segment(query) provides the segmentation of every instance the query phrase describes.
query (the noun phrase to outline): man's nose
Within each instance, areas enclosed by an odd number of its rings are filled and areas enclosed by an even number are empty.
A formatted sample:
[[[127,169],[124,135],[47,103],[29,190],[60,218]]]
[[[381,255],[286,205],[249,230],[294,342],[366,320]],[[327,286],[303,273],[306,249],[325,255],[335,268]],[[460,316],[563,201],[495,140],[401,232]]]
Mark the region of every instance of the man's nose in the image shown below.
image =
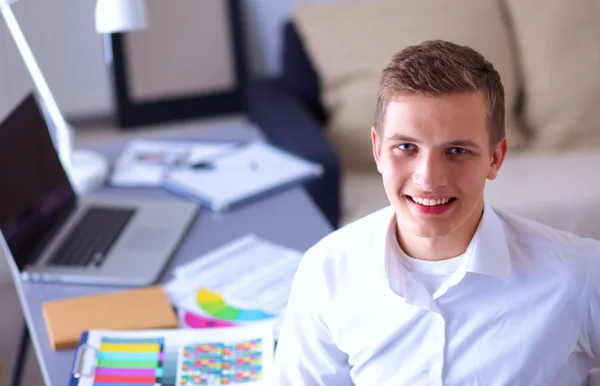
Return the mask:
[[[414,184],[420,186],[423,190],[432,192],[447,184],[447,173],[446,166],[443,159],[438,155],[432,153],[422,152],[418,159],[415,160],[415,167],[412,179]]]

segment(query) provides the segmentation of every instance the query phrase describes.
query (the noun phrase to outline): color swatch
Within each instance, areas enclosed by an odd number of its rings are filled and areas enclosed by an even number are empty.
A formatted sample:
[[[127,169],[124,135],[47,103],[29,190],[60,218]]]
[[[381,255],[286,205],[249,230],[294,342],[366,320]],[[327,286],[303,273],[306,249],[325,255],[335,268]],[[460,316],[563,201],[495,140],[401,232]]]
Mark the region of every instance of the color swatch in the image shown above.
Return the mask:
[[[176,386],[178,357],[176,348],[171,350],[164,346],[164,338],[112,338],[104,337],[101,342],[97,355],[97,361],[93,386],[120,386],[125,385],[148,386]]]
[[[214,317],[222,320],[234,322],[245,322],[258,321],[273,318],[276,316],[260,310],[254,309],[241,309],[227,304],[222,296],[212,291],[204,289],[198,290],[197,299],[197,303],[202,310]]]
[[[242,342],[233,344],[209,343],[185,346],[183,352],[180,384],[189,386],[241,384],[259,381],[262,377],[262,339],[258,339],[250,341]]]

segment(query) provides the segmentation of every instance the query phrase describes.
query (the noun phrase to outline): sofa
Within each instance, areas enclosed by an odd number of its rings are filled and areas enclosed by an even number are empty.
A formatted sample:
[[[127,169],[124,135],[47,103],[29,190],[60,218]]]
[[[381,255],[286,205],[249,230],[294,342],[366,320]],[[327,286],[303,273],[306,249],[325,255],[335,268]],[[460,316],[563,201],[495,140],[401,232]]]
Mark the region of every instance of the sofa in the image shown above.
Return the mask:
[[[408,45],[435,38],[440,38],[472,46],[492,62],[502,77],[506,95],[506,116],[509,151],[498,178],[486,184],[485,199],[494,206],[586,237],[600,238],[600,76],[596,75],[600,67],[600,6],[587,0],[445,0],[359,0],[355,1],[304,1],[295,3],[291,17],[282,30],[281,75],[275,78],[254,79],[245,87],[244,100],[249,117],[261,127],[272,142],[298,155],[324,164],[324,177],[311,183],[305,187],[334,227],[344,225],[388,204],[379,174],[371,157],[369,130],[373,121],[379,73],[394,52]]]

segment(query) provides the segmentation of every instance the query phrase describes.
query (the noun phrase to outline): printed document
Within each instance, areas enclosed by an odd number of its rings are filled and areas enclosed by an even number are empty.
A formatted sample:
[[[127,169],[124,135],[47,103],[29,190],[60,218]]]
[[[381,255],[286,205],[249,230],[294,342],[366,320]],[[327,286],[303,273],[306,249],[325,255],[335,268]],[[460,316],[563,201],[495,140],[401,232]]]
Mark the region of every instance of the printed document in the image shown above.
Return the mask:
[[[197,321],[197,317],[212,319],[209,324],[216,326],[237,325],[272,320],[275,324],[286,308],[293,279],[303,253],[299,251],[279,245],[250,234],[235,240],[202,256],[191,262],[175,269],[175,278],[166,284],[164,288],[175,307],[180,308],[180,318]],[[182,315],[181,310],[192,313],[194,315]]]

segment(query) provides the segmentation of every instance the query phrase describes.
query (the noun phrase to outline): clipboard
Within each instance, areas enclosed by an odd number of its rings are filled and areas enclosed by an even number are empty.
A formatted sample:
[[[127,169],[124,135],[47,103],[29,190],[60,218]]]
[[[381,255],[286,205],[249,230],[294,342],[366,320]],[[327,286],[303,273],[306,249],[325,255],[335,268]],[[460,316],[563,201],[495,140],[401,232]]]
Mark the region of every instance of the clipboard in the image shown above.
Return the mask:
[[[70,375],[69,386],[117,385],[130,384],[160,386],[242,384],[249,386],[265,385],[273,362],[274,352],[274,344],[272,328],[267,325],[252,325],[254,326],[205,329],[190,329],[135,331],[122,331],[92,330],[82,333],[75,354]]]
[[[221,153],[216,157],[194,167],[179,167],[169,170],[162,182],[164,188],[174,193],[193,200],[206,207],[217,212],[226,211],[274,192],[320,177],[323,173],[323,168],[320,164],[309,161],[262,141],[252,141]]]

